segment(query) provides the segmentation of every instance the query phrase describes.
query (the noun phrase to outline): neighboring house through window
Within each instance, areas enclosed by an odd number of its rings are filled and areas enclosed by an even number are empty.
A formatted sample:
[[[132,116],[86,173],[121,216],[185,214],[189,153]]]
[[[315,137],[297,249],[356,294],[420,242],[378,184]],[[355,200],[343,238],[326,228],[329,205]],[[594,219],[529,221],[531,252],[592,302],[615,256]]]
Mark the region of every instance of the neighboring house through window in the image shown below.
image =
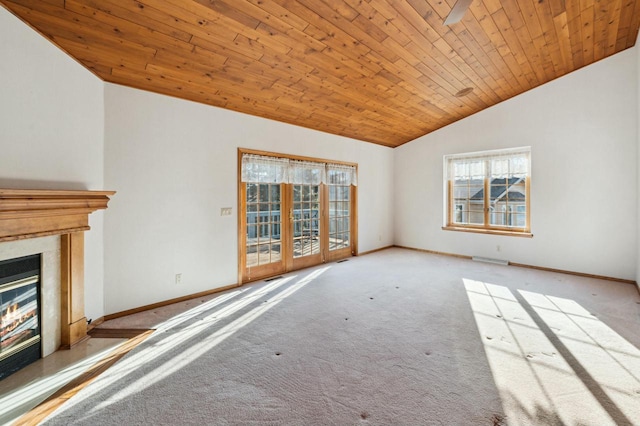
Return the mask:
[[[530,147],[444,156],[447,189],[445,202],[447,213],[446,223],[443,229],[454,230],[523,234],[530,236]]]

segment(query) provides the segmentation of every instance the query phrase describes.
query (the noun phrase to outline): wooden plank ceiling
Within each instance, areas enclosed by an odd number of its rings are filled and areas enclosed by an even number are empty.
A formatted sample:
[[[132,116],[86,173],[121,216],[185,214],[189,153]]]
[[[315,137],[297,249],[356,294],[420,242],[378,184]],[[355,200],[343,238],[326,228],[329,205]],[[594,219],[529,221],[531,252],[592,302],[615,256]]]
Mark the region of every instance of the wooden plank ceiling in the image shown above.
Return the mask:
[[[634,45],[640,23],[640,0],[474,0],[461,22],[448,26],[442,25],[456,0],[2,0],[1,4],[106,81],[121,84],[392,147],[400,145],[509,98]],[[474,89],[466,96],[455,96],[468,87]]]

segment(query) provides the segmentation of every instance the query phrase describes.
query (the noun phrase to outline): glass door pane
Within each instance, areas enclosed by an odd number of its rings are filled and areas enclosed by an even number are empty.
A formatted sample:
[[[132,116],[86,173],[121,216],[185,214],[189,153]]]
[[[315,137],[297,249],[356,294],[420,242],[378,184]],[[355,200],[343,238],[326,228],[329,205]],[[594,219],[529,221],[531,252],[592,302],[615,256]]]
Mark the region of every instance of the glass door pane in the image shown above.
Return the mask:
[[[291,224],[292,228],[291,236],[293,240],[292,253],[294,268],[303,267],[307,260],[302,261],[297,259],[316,257],[321,257],[321,223],[320,216],[321,208],[320,204],[321,196],[320,185],[297,185],[291,185],[292,195]]]
[[[351,243],[351,229],[350,225],[351,211],[351,185],[329,185],[329,243],[328,248],[330,252],[346,249],[350,249]]]
[[[282,222],[281,217],[281,184],[266,184],[246,183],[246,224],[245,247],[246,259],[245,268],[254,268],[282,262],[281,237]],[[253,275],[258,275],[260,271],[254,271]]]

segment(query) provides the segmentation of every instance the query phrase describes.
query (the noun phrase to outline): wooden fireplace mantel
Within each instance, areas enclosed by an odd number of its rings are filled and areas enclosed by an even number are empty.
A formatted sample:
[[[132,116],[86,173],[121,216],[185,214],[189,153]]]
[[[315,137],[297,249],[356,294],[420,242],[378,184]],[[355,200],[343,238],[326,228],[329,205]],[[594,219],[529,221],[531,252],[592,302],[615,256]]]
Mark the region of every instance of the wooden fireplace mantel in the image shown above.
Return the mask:
[[[0,242],[28,238],[68,233],[89,230],[88,215],[94,211],[107,208],[107,204],[114,191],[88,191],[28,190],[0,189]]]
[[[63,348],[69,348],[87,338],[87,322],[84,312],[84,231],[89,230],[88,217],[94,211],[107,208],[109,196],[115,195],[115,191],[59,190],[30,190],[0,189],[0,242],[55,235],[61,235],[61,336],[61,344]]]

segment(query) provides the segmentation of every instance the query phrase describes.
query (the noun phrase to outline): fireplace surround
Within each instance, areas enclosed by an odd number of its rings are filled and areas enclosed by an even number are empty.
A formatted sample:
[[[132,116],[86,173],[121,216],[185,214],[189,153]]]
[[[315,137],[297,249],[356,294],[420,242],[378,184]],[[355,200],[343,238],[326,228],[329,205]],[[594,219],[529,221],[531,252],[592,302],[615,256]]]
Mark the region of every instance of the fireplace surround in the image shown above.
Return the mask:
[[[84,312],[84,232],[89,230],[88,217],[94,211],[107,208],[107,204],[114,191],[73,191],[0,189],[0,261],[34,254],[39,256],[42,269],[39,273],[41,284],[40,292],[42,325],[41,329],[42,339],[40,346],[43,357],[60,348],[67,349],[87,338],[87,322]]]

